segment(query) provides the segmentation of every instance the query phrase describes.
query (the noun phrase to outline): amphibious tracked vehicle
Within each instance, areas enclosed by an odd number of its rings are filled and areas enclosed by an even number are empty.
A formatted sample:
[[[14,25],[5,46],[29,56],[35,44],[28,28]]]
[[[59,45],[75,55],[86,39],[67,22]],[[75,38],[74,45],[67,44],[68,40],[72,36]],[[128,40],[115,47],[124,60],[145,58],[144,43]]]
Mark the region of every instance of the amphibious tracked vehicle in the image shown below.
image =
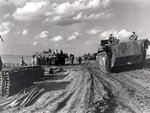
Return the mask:
[[[98,55],[97,53],[96,59],[98,62],[101,70],[105,72],[106,73],[111,73],[113,68],[116,67],[120,66],[136,64],[142,66],[144,64],[146,57],[146,50],[148,49],[149,41],[148,39],[143,39],[141,40],[130,40],[126,42],[124,42],[110,43],[109,40],[101,40],[101,42],[100,46],[98,50]]]

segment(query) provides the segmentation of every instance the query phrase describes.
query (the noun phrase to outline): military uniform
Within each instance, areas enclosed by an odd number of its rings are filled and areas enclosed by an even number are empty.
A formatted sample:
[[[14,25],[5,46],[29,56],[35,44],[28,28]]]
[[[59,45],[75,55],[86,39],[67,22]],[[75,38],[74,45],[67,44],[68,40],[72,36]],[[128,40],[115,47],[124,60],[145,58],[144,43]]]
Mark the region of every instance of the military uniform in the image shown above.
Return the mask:
[[[137,40],[138,37],[134,32],[130,37],[129,39],[132,40]]]

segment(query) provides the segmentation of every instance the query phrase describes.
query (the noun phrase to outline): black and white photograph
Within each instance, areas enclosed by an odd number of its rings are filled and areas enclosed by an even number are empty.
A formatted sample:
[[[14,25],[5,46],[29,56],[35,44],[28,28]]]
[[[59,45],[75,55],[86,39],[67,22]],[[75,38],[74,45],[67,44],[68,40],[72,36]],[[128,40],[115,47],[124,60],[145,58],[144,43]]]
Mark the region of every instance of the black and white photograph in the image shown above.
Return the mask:
[[[0,113],[150,113],[150,0],[0,0]]]

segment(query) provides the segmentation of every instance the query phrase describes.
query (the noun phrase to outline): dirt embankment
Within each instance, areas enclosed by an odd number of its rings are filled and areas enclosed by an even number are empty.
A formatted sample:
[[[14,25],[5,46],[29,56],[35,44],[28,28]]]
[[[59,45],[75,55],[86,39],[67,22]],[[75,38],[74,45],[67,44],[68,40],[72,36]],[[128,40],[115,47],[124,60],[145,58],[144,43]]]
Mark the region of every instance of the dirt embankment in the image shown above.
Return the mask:
[[[90,62],[82,65],[68,66],[63,66],[62,68],[67,71],[61,74],[52,76],[47,76],[40,81],[39,81],[34,84],[41,88],[44,88],[45,92],[36,99],[34,103],[27,107],[22,109],[16,108],[7,108],[2,112],[6,113],[10,112],[17,113],[17,112],[22,113],[150,113],[150,69],[148,68],[129,71],[117,73],[105,74],[99,70],[98,64],[94,62]]]

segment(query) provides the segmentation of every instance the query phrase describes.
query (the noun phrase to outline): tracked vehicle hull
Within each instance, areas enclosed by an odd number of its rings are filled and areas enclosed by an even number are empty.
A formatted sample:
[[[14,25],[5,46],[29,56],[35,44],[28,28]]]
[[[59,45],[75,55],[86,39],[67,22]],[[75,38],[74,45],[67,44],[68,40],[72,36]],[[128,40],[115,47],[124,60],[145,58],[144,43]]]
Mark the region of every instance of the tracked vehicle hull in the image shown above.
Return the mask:
[[[146,51],[148,47],[149,43],[150,42],[146,39],[141,40],[124,42],[123,42],[115,44],[111,44],[109,43],[103,44],[103,50],[102,50],[97,54],[96,58],[98,62],[100,68],[103,72],[107,73],[111,73],[112,69],[112,68],[126,65],[139,64],[144,64],[146,57]]]

